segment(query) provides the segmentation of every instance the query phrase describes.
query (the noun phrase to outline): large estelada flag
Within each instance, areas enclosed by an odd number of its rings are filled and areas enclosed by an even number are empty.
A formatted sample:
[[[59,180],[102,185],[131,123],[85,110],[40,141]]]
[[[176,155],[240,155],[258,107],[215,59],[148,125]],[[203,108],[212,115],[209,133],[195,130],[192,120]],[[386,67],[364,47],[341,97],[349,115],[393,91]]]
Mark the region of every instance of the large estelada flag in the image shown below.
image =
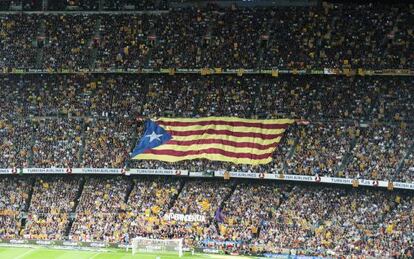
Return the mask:
[[[251,164],[256,165],[269,163],[272,159],[272,154],[281,140],[286,129],[295,120],[287,119],[257,120],[232,117],[207,117],[194,119],[184,118],[160,118],[156,120],[147,120],[145,123],[145,131],[142,137],[138,142],[131,155],[132,159],[141,160],[159,160],[169,162],[175,162],[183,160],[202,159],[231,162],[238,164]]]

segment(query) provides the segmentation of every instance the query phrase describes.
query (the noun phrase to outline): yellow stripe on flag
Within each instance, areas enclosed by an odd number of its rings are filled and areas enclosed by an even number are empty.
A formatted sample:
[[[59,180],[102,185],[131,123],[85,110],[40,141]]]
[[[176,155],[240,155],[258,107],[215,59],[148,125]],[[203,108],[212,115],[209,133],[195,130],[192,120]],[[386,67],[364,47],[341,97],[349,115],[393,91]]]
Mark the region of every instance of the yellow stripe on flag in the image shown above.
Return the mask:
[[[155,150],[164,150],[185,151],[194,151],[212,148],[217,148],[225,151],[237,153],[251,153],[259,155],[264,154],[272,153],[274,150],[276,146],[263,150],[258,149],[254,148],[240,147],[235,147],[227,145],[209,144],[200,144],[188,146],[174,145],[169,144],[165,144],[152,149]]]
[[[159,121],[178,122],[192,122],[213,121],[219,121],[238,122],[256,123],[267,124],[291,124],[296,120],[290,119],[271,119],[267,120],[253,119],[246,119],[234,117],[219,117],[211,116],[213,117],[193,118],[175,118],[161,117],[154,120],[155,122]]]
[[[160,124],[160,126],[161,126],[168,131],[177,131],[181,132],[190,131],[198,131],[211,129],[218,130],[227,130],[232,132],[253,133],[267,134],[270,135],[277,134],[281,134],[286,130],[284,129],[266,129],[254,127],[237,126],[217,125],[212,125],[214,124],[201,126],[202,125],[186,126],[167,126]]]
[[[173,135],[172,140],[179,141],[190,141],[195,139],[200,140],[210,139],[225,140],[241,143],[245,142],[261,144],[261,145],[265,145],[276,144],[281,141],[281,137],[278,137],[274,139],[262,139],[250,137],[238,137],[227,135],[206,134],[202,134],[204,135],[194,136],[174,136]]]

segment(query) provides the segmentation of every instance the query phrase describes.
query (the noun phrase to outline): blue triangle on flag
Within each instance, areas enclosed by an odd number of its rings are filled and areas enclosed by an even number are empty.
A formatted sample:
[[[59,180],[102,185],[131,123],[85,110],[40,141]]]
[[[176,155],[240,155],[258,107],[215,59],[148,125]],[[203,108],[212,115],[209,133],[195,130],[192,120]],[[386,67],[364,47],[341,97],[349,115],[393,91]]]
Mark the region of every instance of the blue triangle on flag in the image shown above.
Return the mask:
[[[163,144],[172,139],[172,135],[169,133],[163,128],[154,122],[148,119],[145,123],[145,131],[143,135],[139,141],[137,143],[131,155],[132,158],[146,151],[147,150],[157,147]]]

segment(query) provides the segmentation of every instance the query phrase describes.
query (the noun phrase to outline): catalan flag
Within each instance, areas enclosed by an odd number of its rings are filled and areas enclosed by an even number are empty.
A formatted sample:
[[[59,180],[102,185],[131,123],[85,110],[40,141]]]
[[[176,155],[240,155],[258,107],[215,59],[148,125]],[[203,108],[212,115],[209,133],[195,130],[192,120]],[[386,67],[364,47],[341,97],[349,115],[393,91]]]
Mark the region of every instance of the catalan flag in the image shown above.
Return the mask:
[[[145,123],[145,131],[143,136],[138,142],[131,155],[132,159],[141,160],[159,160],[169,162],[175,162],[183,160],[202,159],[231,162],[238,164],[254,164],[252,165],[265,164],[271,162],[271,157],[282,137],[285,130],[295,120],[287,119],[263,120],[244,119],[233,117],[206,117],[193,119],[185,118],[160,118],[156,120],[147,120]]]

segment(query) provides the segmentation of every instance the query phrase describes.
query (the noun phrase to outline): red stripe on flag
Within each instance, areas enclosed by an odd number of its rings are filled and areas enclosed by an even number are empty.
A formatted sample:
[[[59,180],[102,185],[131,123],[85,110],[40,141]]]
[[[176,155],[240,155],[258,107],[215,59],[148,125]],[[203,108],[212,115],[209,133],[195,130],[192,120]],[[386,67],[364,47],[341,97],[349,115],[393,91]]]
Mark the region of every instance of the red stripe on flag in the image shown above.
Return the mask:
[[[208,134],[225,135],[239,137],[249,137],[253,138],[270,139],[274,139],[283,136],[283,134],[265,134],[250,132],[235,132],[228,130],[223,130],[208,129],[204,130],[182,131],[171,131],[173,130],[168,131],[172,136],[174,139],[174,136],[186,136],[199,135]]]
[[[144,152],[146,154],[162,155],[166,155],[178,157],[183,157],[191,155],[214,154],[220,154],[228,157],[235,158],[245,158],[255,160],[259,160],[269,158],[272,154],[272,152],[264,154],[256,155],[257,154],[243,153],[238,153],[227,151],[221,149],[215,148],[210,148],[206,149],[188,151],[184,151],[168,150],[169,149],[163,150],[158,150],[150,149]]]
[[[199,125],[199,126],[214,125],[223,125],[236,127],[239,126],[248,127],[252,127],[266,129],[285,129],[287,128],[289,124],[268,124],[260,123],[231,121],[222,121],[218,120],[206,121],[184,122],[172,121],[165,121],[160,120],[155,122],[160,125],[167,126],[181,127]]]
[[[164,144],[168,144],[184,146],[198,145],[205,144],[219,144],[240,148],[252,148],[260,150],[265,150],[277,146],[278,142],[275,142],[271,144],[265,145],[255,143],[251,142],[236,142],[227,140],[215,139],[203,139],[195,140],[181,141],[173,140],[173,139],[169,141]]]

